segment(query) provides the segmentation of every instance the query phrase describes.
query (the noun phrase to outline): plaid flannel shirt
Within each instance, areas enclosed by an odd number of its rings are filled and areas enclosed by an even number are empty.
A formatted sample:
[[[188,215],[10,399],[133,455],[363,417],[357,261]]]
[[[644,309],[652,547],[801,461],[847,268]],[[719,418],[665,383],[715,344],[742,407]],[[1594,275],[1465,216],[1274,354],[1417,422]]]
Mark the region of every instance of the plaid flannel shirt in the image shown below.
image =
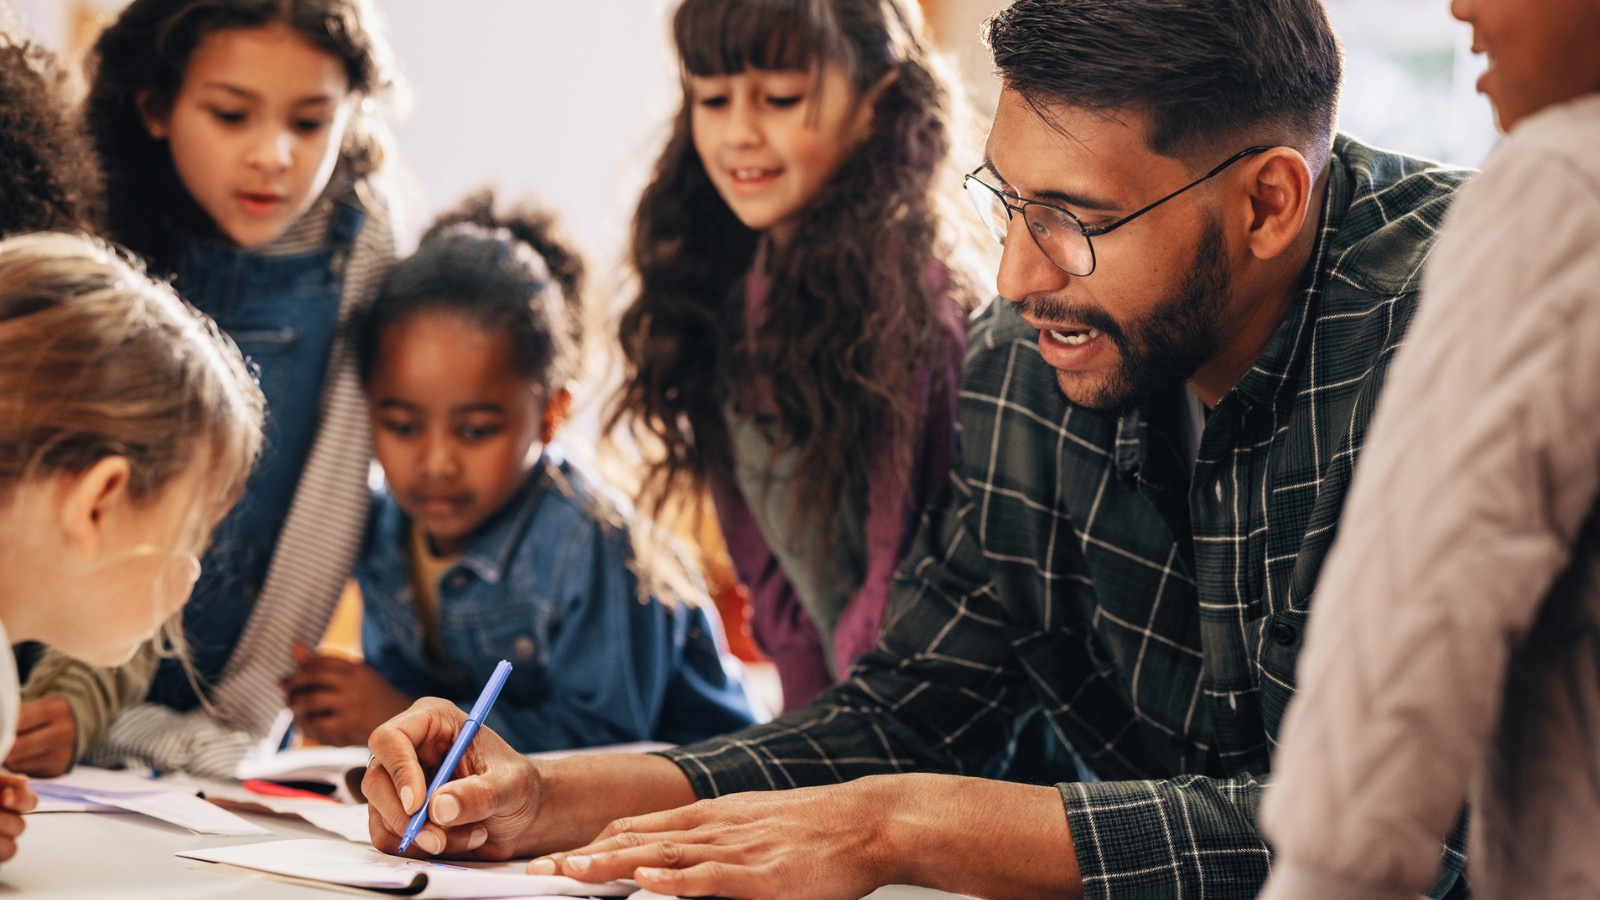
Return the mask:
[[[1294,670],[1312,595],[1389,362],[1415,309],[1423,266],[1447,206],[1467,172],[1377,150],[1338,136],[1314,255],[1291,308],[1254,366],[1209,414],[1192,478],[1177,435],[1179,395],[1118,417],[1067,402],[1037,347],[1038,335],[998,300],[973,324],[960,397],[961,460],[902,566],[881,642],[842,685],[772,723],[669,753],[702,796],[840,782],[871,774],[928,770],[973,774],[1007,747],[1020,714],[1041,708],[1062,741],[1102,780],[1059,784],[1087,897],[1254,898],[1266,878],[1271,853],[1256,829],[1255,814],[1282,714],[1293,693]],[[1448,851],[1439,888],[1448,888],[1461,868],[1460,853]]]

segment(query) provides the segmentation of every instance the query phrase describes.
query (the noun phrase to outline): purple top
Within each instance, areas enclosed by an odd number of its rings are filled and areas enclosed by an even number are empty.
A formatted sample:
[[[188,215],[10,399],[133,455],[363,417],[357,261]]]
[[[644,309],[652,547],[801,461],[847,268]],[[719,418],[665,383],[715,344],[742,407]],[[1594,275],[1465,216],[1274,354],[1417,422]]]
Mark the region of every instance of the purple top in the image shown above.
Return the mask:
[[[831,654],[842,679],[855,659],[877,645],[894,571],[906,551],[925,505],[945,482],[956,451],[955,411],[961,366],[966,347],[965,316],[953,302],[947,302],[931,334],[926,364],[911,387],[914,410],[913,426],[921,435],[914,448],[908,491],[895,472],[888,430],[871,455],[864,523],[866,576],[837,618],[833,628]],[[757,523],[747,498],[732,478],[717,475],[708,481],[735,571],[751,592],[752,633],[760,649],[776,664],[782,684],[785,712],[804,704],[834,682],[823,643],[823,633],[804,606]],[[766,294],[767,280],[753,275],[749,280],[749,309],[757,311]],[[936,284],[946,281],[944,265],[935,262],[929,272]]]

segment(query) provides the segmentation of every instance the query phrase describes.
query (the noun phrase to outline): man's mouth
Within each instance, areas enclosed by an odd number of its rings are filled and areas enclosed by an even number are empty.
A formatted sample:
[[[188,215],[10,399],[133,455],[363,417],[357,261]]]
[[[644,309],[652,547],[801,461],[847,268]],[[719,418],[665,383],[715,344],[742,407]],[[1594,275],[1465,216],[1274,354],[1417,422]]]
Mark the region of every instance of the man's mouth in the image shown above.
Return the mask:
[[[1047,335],[1054,341],[1070,346],[1080,346],[1089,342],[1102,335],[1101,330],[1094,328],[1082,329],[1045,330]]]

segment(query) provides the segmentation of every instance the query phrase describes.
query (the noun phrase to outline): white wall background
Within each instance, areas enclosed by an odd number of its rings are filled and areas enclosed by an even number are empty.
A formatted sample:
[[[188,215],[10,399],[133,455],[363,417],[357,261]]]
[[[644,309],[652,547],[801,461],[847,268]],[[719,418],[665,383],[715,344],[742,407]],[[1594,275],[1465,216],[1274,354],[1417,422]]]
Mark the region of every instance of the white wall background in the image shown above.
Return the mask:
[[[634,197],[641,188],[675,102],[676,76],[666,54],[665,4],[659,0],[475,0],[381,0],[398,58],[414,92],[414,109],[396,131],[406,163],[424,188],[422,208],[412,225],[419,230],[435,212],[481,184],[498,183],[507,197],[531,194],[561,210],[575,235],[602,259],[614,257],[621,249]]]
[[[401,149],[417,188],[402,243],[407,243],[437,212],[477,186],[494,183],[509,197],[531,193],[561,211],[574,235],[587,247],[603,277],[619,260],[634,199],[643,184],[676,101],[675,67],[667,52],[667,16],[674,0],[378,0],[414,96],[413,110],[396,128]],[[1488,104],[1472,88],[1483,63],[1467,53],[1466,28],[1449,17],[1447,0],[1327,0],[1330,14],[1346,43],[1348,62],[1340,127],[1376,144],[1462,164],[1477,165],[1495,140]],[[994,0],[929,0],[929,26],[935,38],[953,53],[984,116],[990,113],[998,90],[978,34],[981,21],[1005,4]],[[8,0],[29,18],[42,41],[59,47],[69,40],[74,15],[83,10],[117,10],[126,0]]]

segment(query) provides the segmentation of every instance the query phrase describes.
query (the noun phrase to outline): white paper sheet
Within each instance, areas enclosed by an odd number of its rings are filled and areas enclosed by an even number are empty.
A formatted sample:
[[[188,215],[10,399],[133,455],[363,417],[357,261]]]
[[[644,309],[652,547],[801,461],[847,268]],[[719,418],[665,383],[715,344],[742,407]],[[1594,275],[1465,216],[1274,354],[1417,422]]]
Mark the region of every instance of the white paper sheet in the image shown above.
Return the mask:
[[[331,798],[287,797],[264,795],[238,784],[218,782],[208,782],[199,786],[205,799],[232,811],[296,816],[316,827],[356,842],[370,844],[368,807],[364,804],[346,803]]]
[[[235,777],[240,780],[255,779],[279,781],[312,781],[337,785],[342,782],[343,774],[347,769],[365,767],[371,755],[365,747],[318,747],[283,751],[267,755],[244,757],[235,769]]]
[[[406,895],[420,900],[466,898],[519,898],[536,895],[624,897],[637,891],[637,885],[627,880],[600,885],[587,884],[559,876],[524,875],[525,861],[507,863],[435,862],[401,858],[346,842],[314,840],[292,840],[179,852],[179,857],[227,864],[297,878],[390,892],[404,890]]]
[[[161,781],[128,772],[118,772],[81,766],[55,779],[38,779],[31,783],[42,799],[48,797],[57,811],[99,812],[124,810],[144,814],[204,834],[229,835],[268,835],[270,831],[196,797],[190,788],[168,786]]]

